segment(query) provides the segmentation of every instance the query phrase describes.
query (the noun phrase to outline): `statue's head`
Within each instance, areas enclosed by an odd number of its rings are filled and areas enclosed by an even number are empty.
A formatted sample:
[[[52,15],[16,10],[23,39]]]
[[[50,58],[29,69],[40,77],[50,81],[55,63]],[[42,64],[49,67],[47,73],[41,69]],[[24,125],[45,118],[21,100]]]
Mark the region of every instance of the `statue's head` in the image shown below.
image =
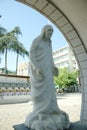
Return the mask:
[[[50,25],[45,25],[42,29],[42,30],[41,34],[43,38],[48,39],[50,39],[53,33],[53,27]]]

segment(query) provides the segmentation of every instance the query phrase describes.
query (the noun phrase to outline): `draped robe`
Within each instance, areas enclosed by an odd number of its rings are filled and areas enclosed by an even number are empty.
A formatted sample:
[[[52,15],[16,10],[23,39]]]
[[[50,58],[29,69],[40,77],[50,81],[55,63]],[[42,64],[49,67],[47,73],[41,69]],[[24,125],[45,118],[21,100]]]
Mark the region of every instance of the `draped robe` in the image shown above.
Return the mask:
[[[31,78],[31,90],[33,102],[34,111],[36,112],[43,113],[52,113],[53,111],[57,111],[58,109],[56,98],[54,85],[53,78],[54,65],[52,55],[52,47],[50,42],[48,41],[40,40],[40,42],[37,46],[33,45],[32,46],[31,50],[30,51],[30,56],[31,64],[30,62],[31,66],[30,68]],[[36,70],[38,67],[41,71],[41,73],[37,74]]]
[[[54,68],[55,66],[53,60],[52,54],[52,50],[51,41],[49,40],[42,39],[40,35],[39,37],[34,40],[30,49],[30,71],[31,89],[31,93],[33,104],[33,110],[27,117],[25,122],[25,126],[26,126],[29,128],[37,130],[47,130],[48,128],[49,127],[54,130],[54,129],[57,130],[58,128],[61,130],[64,128],[68,128],[69,127],[69,123],[68,116],[66,113],[61,111],[58,106],[56,98],[54,83],[53,74],[54,76]],[[37,70],[39,69],[40,71],[38,72]]]

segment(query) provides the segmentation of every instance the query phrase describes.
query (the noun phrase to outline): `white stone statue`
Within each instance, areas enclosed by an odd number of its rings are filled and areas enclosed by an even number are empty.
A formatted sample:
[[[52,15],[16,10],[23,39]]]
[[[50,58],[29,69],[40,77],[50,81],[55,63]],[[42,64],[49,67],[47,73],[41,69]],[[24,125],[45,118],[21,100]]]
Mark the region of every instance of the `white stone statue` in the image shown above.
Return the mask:
[[[58,70],[55,66],[53,61],[52,52],[51,38],[53,31],[53,29],[51,25],[47,25],[43,27],[41,34],[36,38],[34,40],[31,46],[30,51],[30,70],[31,88],[31,93],[33,104],[33,111],[27,115],[25,122],[25,126],[32,129],[37,130],[62,130],[65,128],[69,128],[70,124],[68,116],[66,113],[59,109],[57,102],[55,91],[53,75],[57,76],[58,74]]]

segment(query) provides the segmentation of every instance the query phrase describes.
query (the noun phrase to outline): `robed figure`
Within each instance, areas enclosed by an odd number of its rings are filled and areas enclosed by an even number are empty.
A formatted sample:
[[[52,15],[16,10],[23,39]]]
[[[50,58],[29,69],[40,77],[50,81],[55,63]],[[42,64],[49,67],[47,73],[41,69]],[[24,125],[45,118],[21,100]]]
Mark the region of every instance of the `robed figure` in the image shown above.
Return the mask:
[[[30,50],[30,67],[29,65],[30,73],[31,89],[31,93],[33,104],[33,111],[27,115],[25,122],[25,126],[26,126],[29,128],[37,130],[63,130],[63,128],[68,128],[70,124],[68,116],[64,111],[60,110],[58,106],[55,92],[54,81],[54,76],[58,76],[58,68],[55,66],[52,55],[52,46],[51,37],[53,33],[53,28],[51,25],[47,25],[43,27],[41,34],[37,37],[36,37],[32,43]]]

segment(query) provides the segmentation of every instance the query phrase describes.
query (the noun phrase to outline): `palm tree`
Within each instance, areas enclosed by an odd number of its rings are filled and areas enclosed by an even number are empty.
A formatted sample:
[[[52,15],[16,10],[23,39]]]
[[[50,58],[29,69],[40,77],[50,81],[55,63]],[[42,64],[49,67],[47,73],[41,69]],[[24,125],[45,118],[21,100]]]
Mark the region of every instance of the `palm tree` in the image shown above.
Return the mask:
[[[12,44],[13,40],[16,39],[14,34],[12,33],[7,33],[3,35],[0,39],[0,51],[1,53],[5,53],[5,75],[7,72],[7,53],[9,49],[10,51],[10,44]]]
[[[1,53],[5,53],[5,74],[7,71],[7,54],[8,42],[6,39],[7,39],[7,36],[5,40],[5,34],[1,39],[0,37],[0,51]]]
[[[16,57],[16,75],[17,73],[18,63],[19,55],[24,56],[22,57],[26,56],[24,55],[29,56],[29,53],[28,52],[23,45],[23,44],[17,41],[15,41],[14,44],[11,44],[11,47],[10,47],[12,51],[16,52],[17,56]]]
[[[0,53],[5,53],[5,73],[7,73],[7,51],[11,49],[11,43],[12,45],[15,41],[18,42],[17,38],[18,40],[18,35],[21,34],[22,34],[19,27],[15,27],[12,31],[5,34],[3,34],[5,31],[5,29],[1,27],[0,31],[1,29],[0,33],[1,31],[0,36],[1,36],[0,39]]]
[[[5,28],[0,26],[0,38],[4,36],[4,35],[7,31]],[[2,46],[0,44],[0,53],[4,53],[3,49],[2,51]],[[0,64],[1,62],[1,56],[0,58]]]
[[[7,31],[5,28],[0,26],[0,37],[2,37]]]
[[[29,53],[28,52],[24,47],[22,43],[19,43],[18,48],[16,50],[17,55],[16,62],[16,73],[17,75],[18,63],[18,59],[19,55],[23,56],[24,58],[25,55],[29,57]]]
[[[14,28],[15,29],[10,32],[16,33],[14,34],[18,36],[19,34],[22,35],[22,33],[19,27],[17,26]]]
[[[16,75],[17,73],[18,63],[19,55],[24,56],[22,57],[26,56],[24,55],[29,56],[29,53],[28,52],[23,45],[23,44],[18,41],[18,36],[19,34],[22,35],[22,33],[19,27],[18,26],[14,28],[15,29],[10,32],[16,35],[15,36],[13,40],[12,39],[12,44],[11,44],[9,49],[15,52],[16,52],[17,55],[16,60]]]
[[[26,56],[30,56],[29,55],[28,51],[24,48],[23,44],[18,41],[18,35],[21,34],[22,34],[19,27],[15,27],[12,31],[7,33],[0,38],[0,52],[5,53],[5,73],[7,73],[7,51],[9,50],[10,51],[11,50],[17,53],[16,66],[16,75],[17,73],[18,59],[19,55],[23,56],[23,58],[26,54]]]

